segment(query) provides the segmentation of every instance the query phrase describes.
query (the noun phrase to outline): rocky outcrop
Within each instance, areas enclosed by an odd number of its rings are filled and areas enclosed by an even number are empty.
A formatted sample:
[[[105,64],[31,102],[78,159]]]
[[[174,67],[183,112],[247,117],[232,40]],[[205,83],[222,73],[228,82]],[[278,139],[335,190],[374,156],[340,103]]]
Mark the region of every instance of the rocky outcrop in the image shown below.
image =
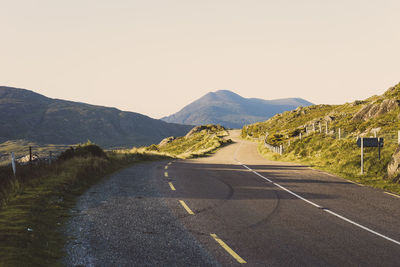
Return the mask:
[[[201,132],[203,130],[207,130],[208,128],[208,126],[204,125],[200,125],[202,126],[197,126],[195,127],[186,134],[185,137],[186,139],[189,138],[196,133]]]
[[[400,100],[389,99],[385,99],[380,103],[371,103],[366,105],[359,111],[353,116],[352,120],[367,120],[371,118],[375,118],[380,116],[386,113],[394,110],[400,107]]]
[[[160,147],[164,146],[170,143],[176,139],[176,137],[174,136],[169,136],[171,137],[164,138],[159,144]]]
[[[391,160],[387,168],[387,178],[388,178],[394,182],[400,182],[400,146],[398,146],[398,147],[393,155]]]

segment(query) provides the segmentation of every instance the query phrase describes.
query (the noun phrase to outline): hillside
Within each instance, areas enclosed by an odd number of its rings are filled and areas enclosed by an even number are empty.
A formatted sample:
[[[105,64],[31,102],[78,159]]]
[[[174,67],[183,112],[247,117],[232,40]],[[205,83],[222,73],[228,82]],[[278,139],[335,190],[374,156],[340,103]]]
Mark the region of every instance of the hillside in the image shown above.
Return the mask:
[[[257,123],[242,128],[242,137],[248,137],[263,140],[267,134],[266,142],[271,145],[276,146],[282,145],[284,151],[282,155],[270,152],[264,145],[260,145],[261,153],[273,159],[302,162],[340,175],[359,182],[383,188],[390,189],[400,192],[400,188],[396,187],[393,183],[398,181],[398,177],[392,179],[387,177],[387,167],[398,145],[398,130],[400,130],[400,84],[388,89],[382,96],[374,96],[362,101],[357,101],[340,105],[317,105],[299,108],[295,110],[276,115],[265,122]],[[356,140],[358,136],[365,137],[384,137],[384,146],[381,152],[381,160],[378,160],[378,148],[364,148],[364,174],[360,175],[360,148],[357,147]]]
[[[143,145],[147,145],[158,142],[167,136],[176,135],[183,135],[193,127],[191,126],[167,123],[163,121],[150,118],[138,113],[121,111],[115,108],[104,107],[75,102],[48,98],[32,91],[2,86],[0,90],[0,143],[10,140],[26,140],[41,144],[73,144],[85,142],[89,140],[105,147],[129,147]]]
[[[167,122],[196,125],[209,124],[220,124],[226,127],[233,128],[240,128],[247,124],[263,121],[278,113],[294,109],[300,106],[308,106],[313,104],[301,98],[293,98],[270,100],[266,100],[254,98],[244,98],[239,95],[227,90],[220,90],[218,91],[209,93],[188,105],[178,112],[162,119]]]

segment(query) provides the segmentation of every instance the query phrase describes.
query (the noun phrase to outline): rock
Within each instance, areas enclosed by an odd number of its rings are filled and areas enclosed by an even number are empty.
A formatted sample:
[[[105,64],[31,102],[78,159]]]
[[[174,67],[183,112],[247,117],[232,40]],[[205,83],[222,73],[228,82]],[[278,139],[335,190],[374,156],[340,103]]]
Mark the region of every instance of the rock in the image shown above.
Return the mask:
[[[376,133],[377,134],[380,132],[381,128],[382,127],[377,127],[379,128],[374,128],[369,131],[374,134]]]
[[[392,158],[387,168],[387,177],[394,182],[399,182],[400,180],[400,147],[399,145],[395,152],[392,156]]]
[[[350,106],[356,106],[366,103],[366,101],[362,100],[355,100],[354,102],[350,103]]]
[[[366,105],[353,116],[352,120],[367,120],[371,118],[375,118],[393,110],[400,107],[400,100],[390,99],[385,99],[380,103],[376,103],[374,102]]]
[[[23,157],[18,159],[17,162],[18,163],[22,165],[25,165],[29,163],[30,157],[31,156],[27,155]],[[41,160],[37,154],[33,154],[32,157],[32,163],[35,163],[40,161]]]
[[[333,116],[329,116],[329,115],[325,117],[324,116],[324,120],[328,122],[331,122],[335,120],[335,117]]]
[[[195,127],[186,134],[185,137],[186,139],[190,137],[194,134],[203,131],[201,130],[205,130],[209,128],[205,125],[200,125],[202,126],[197,126]]]
[[[174,136],[169,136],[171,137],[164,138],[159,144],[160,147],[167,145],[169,143],[170,143],[176,139],[176,137]]]

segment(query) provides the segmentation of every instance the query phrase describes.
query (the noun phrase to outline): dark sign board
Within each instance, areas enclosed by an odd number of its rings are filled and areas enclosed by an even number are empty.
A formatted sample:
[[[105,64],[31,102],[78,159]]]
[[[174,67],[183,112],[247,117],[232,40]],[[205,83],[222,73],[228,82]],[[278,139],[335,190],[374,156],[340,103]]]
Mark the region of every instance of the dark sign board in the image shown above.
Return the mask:
[[[363,147],[378,147],[378,138],[363,138]],[[379,147],[383,147],[384,143],[384,139],[383,138],[379,138]],[[358,147],[361,147],[361,138],[359,138],[358,137],[357,142]]]

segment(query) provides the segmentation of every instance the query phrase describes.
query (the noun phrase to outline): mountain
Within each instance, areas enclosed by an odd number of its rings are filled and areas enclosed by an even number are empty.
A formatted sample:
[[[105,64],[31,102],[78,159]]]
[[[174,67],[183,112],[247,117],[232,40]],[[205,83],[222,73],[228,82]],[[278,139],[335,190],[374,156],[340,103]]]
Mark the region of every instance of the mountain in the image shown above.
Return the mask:
[[[299,106],[308,106],[313,104],[301,98],[291,98],[271,100],[266,100],[254,98],[244,98],[239,95],[228,90],[221,90],[208,93],[199,99],[186,106],[178,112],[172,115],[161,118],[166,122],[196,125],[207,124],[220,124],[226,127],[235,128],[240,128],[244,125],[265,120],[278,113],[295,109]]]
[[[138,113],[121,111],[115,108],[104,107],[75,102],[49,98],[28,90],[9,87],[0,86],[0,143],[10,140],[24,139],[42,144],[73,144],[85,142],[89,140],[105,147],[130,147],[157,143],[167,136],[179,136],[184,135],[193,127],[188,125],[173,124],[151,118]]]

